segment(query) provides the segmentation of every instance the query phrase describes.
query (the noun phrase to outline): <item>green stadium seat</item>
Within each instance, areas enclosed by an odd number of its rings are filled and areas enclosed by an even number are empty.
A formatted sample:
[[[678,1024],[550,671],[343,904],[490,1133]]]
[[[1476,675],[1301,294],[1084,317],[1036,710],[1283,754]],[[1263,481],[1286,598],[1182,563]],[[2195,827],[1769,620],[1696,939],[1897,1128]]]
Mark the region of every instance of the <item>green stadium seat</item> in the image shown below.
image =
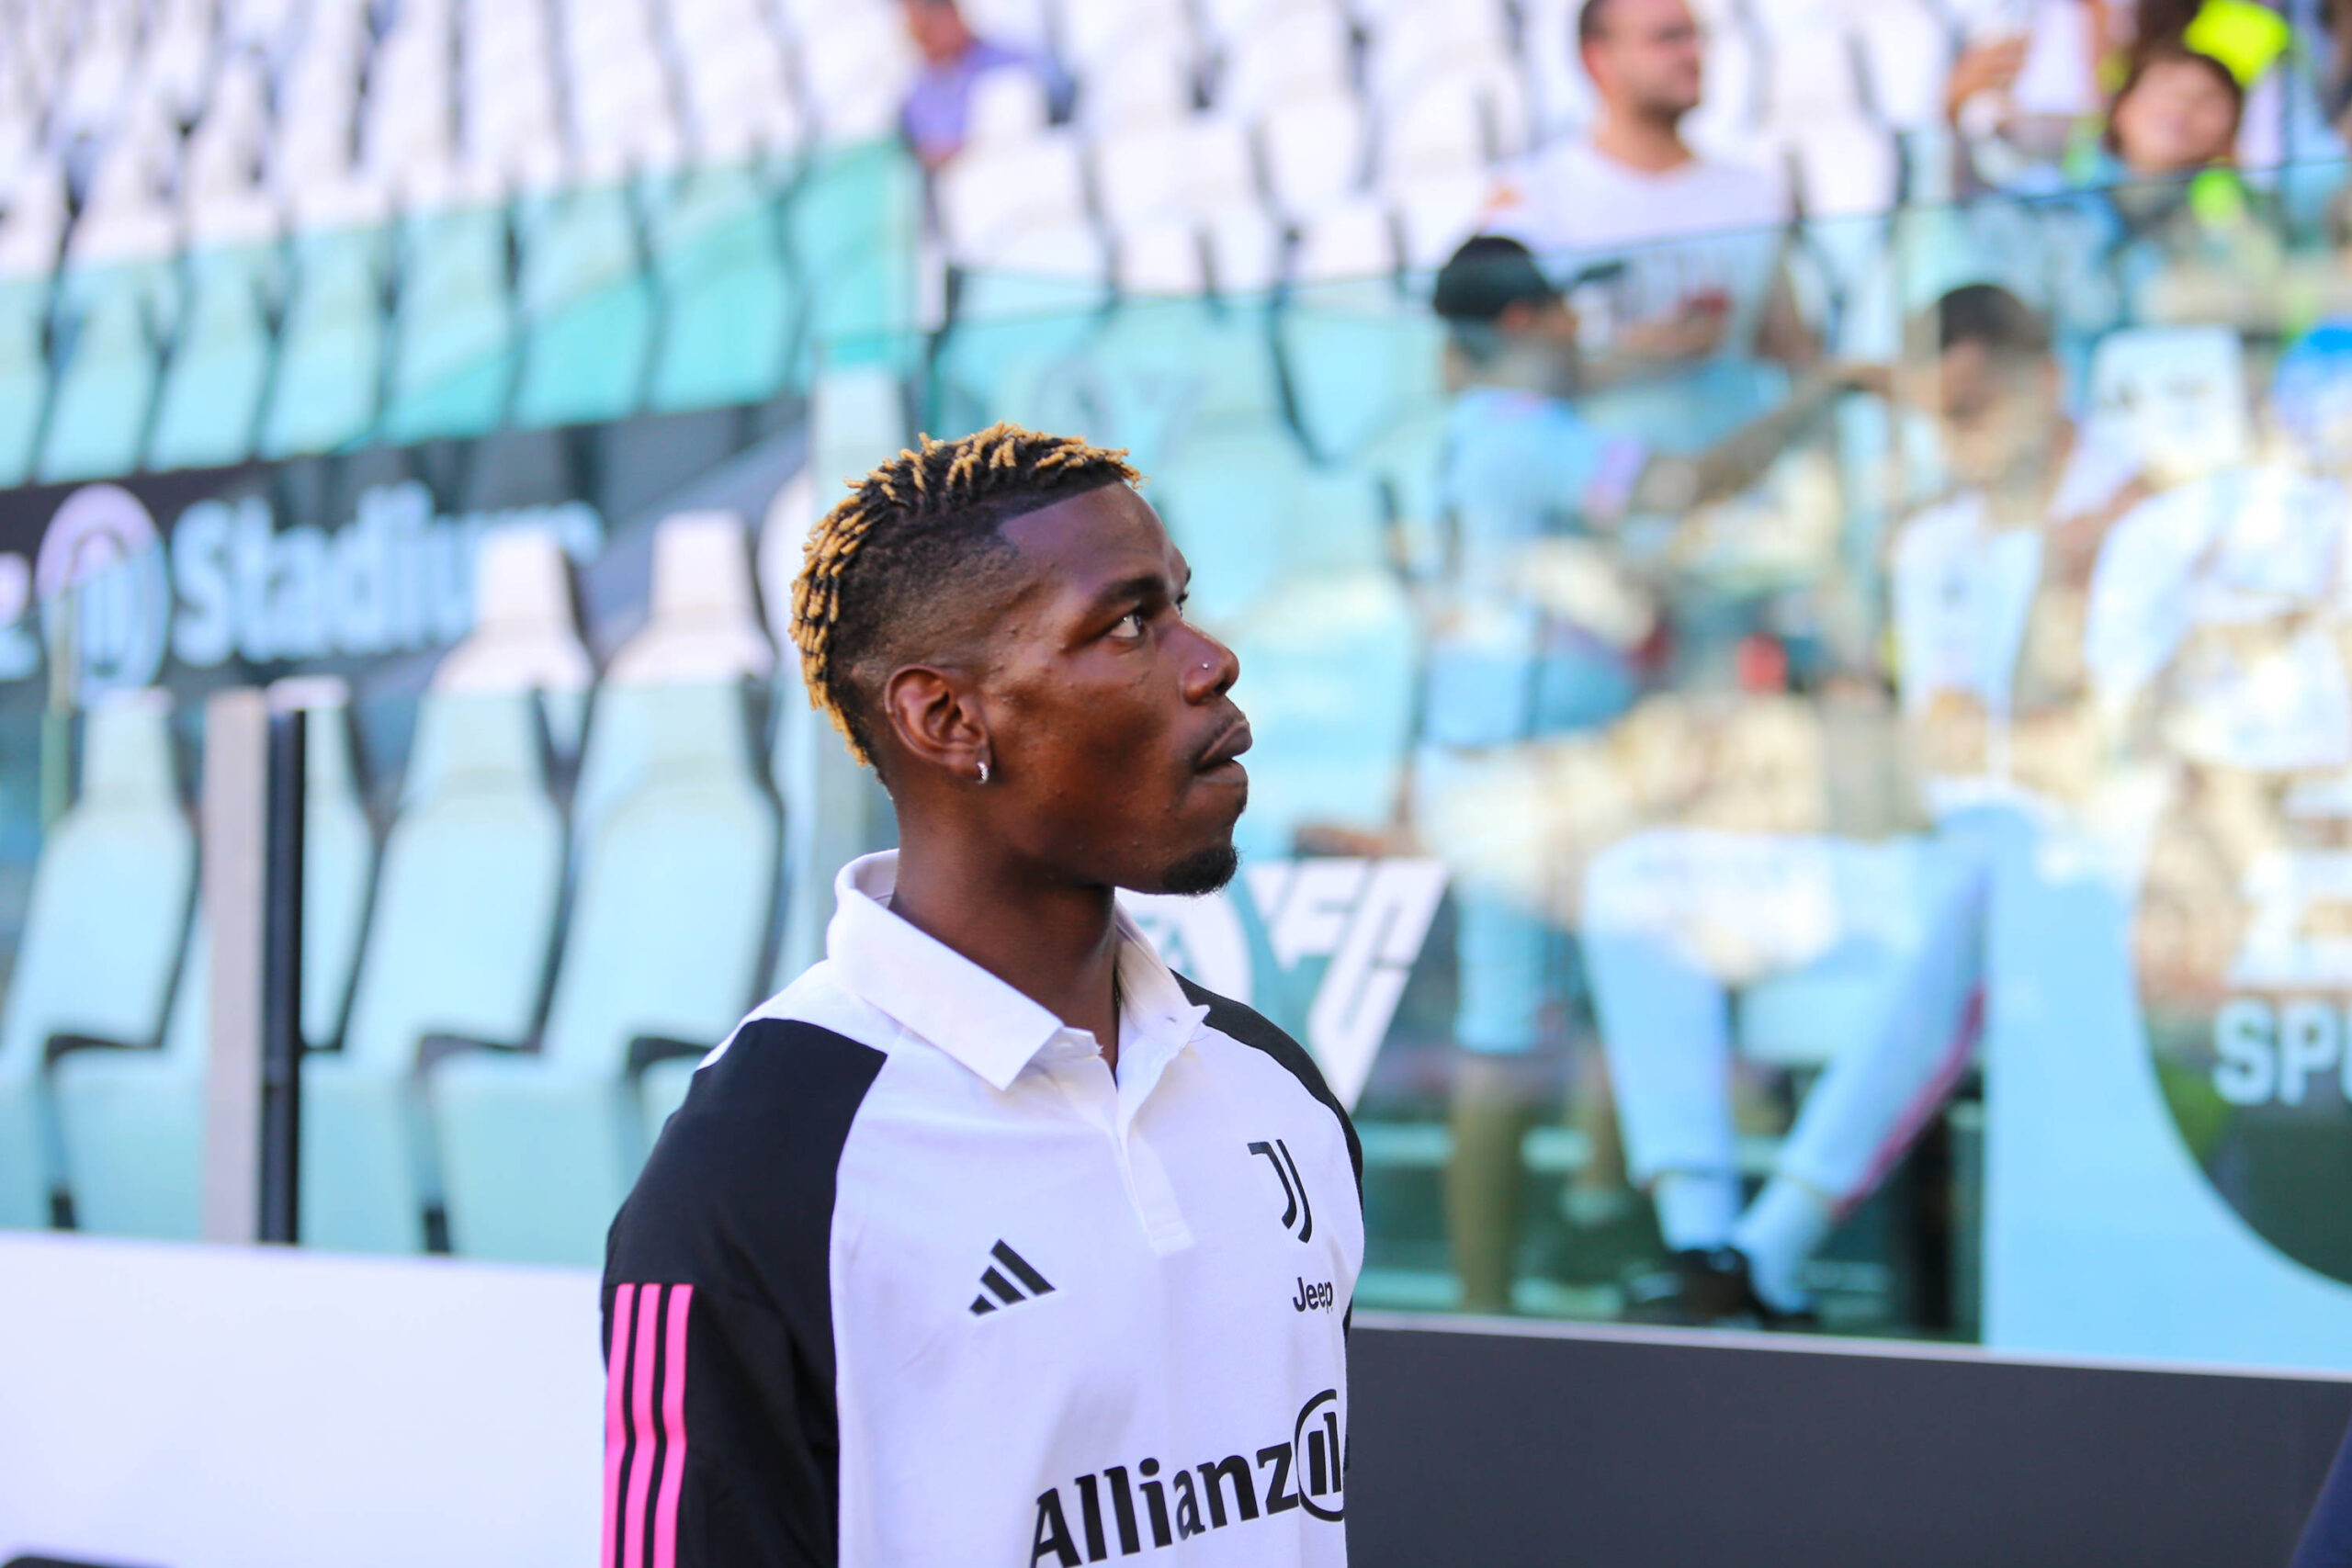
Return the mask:
[[[191,931],[160,1050],[75,1052],[59,1060],[51,1075],[67,1179],[80,1231],[108,1235],[189,1240],[198,1237],[206,1070],[210,1046],[209,944],[200,918]],[[304,860],[302,1032],[313,1049],[332,1045],[341,1024],[365,917],[373,844],[353,773],[347,712],[341,693],[321,690],[309,704]]]
[[[46,325],[51,290],[49,278],[45,276],[0,277],[0,487],[22,483],[30,472],[40,424],[49,397],[50,377],[46,345]]]
[[[156,470],[228,466],[243,460],[252,452],[273,350],[266,307],[275,291],[280,261],[275,245],[232,245],[198,251],[187,258],[187,299],[164,382],[147,456],[148,466]]]
[[[778,863],[776,808],[751,770],[741,686],[735,683],[606,689],[588,738],[592,754],[610,736],[644,746],[638,784],[593,828],[584,850],[546,1029],[538,1053],[469,1052],[438,1064],[427,1076],[453,1250],[468,1257],[592,1267],[601,1260],[605,1230],[640,1166],[647,1144],[637,1088],[629,1075],[632,1043],[644,1036],[709,1045],[727,1035],[754,998]],[[632,722],[616,723],[616,713],[634,708]]]
[[[50,831],[36,868],[20,942],[0,1013],[0,1228],[40,1228],[50,1224],[50,1194],[62,1174],[45,1075],[49,1043],[55,1035],[84,1035],[133,1047],[158,1042],[189,917],[196,858],[195,836],[177,795],[166,694],[147,690],[114,696],[86,714],[82,795]]]
[[[139,467],[158,381],[158,349],[175,312],[177,288],[171,260],[159,257],[74,266],[60,281],[61,312],[76,323],[69,356],[59,371],[36,473],[46,483],[124,475]]]
[[[381,276],[385,235],[377,228],[356,228],[306,231],[295,240],[293,292],[279,341],[277,367],[261,431],[260,456],[273,459],[339,449],[361,439],[373,429],[378,411],[384,334]]]
[[[642,267],[629,195],[624,187],[586,188],[547,199],[545,209],[523,225],[520,296],[526,336],[513,416],[515,425],[536,427],[594,423],[622,418],[638,412],[644,389],[653,317],[651,289]]]
[[[392,360],[385,421],[386,436],[394,443],[476,435],[497,427],[504,416],[514,376],[514,323],[508,278],[506,215],[503,209],[477,209],[415,213],[403,223],[400,238],[401,291],[393,323]]]
[[[389,836],[341,1052],[312,1056],[305,1069],[301,1235],[307,1245],[352,1251],[415,1252],[426,1245],[424,1213],[438,1190],[416,1077],[424,1037],[439,1033],[499,1045],[519,1045],[530,1037],[554,937],[563,864],[561,823],[545,794],[528,693],[424,697],[398,818]]]
[[[657,412],[756,402],[771,397],[785,385],[801,313],[784,255],[778,203],[755,171],[732,167],[689,174],[652,225],[651,245],[663,316],[649,401]]]

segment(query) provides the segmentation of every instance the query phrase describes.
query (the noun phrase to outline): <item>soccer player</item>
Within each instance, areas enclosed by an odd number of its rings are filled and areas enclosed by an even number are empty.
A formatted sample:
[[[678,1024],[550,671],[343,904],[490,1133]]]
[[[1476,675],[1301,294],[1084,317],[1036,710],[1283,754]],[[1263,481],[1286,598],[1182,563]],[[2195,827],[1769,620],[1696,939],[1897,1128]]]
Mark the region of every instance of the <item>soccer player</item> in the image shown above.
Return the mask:
[[[2047,323],[2007,290],[1979,283],[1950,291],[1917,322],[1934,373],[1921,400],[1935,410],[1954,492],[1905,522],[1891,552],[1900,698],[1932,834],[1877,842],[1662,828],[1629,838],[1598,857],[1586,879],[1586,953],[1633,1175],[1650,1185],[1677,1269],[1635,1303],[1637,1314],[1683,1321],[1784,1321],[1810,1312],[1802,1269],[1838,1222],[1881,1181],[1963,1071],[1979,1030],[1983,938],[1993,852],[2002,833],[2083,798],[2095,749],[2079,632],[2091,560],[2105,529],[2136,497],[2137,462],[2068,422]],[[1762,1191],[1743,1210],[1731,1111],[1729,996],[1747,984],[1806,970],[1848,977],[1847,1033],[1800,1111]]]
[[[1217,1562],[1295,1565],[1344,1562],[1345,1327],[1363,1247],[1356,1137],[1310,1058],[1265,1020],[1172,974],[1116,908],[1115,890],[1204,895],[1232,876],[1250,730],[1230,694],[1239,671],[1232,652],[1184,617],[1188,569],[1120,454],[1002,424],[903,454],[866,474],[813,531],[794,601],[794,636],[809,691],[893,795],[901,846],[843,869],[825,959],[752,1015],[703,1065],[612,1229],[604,1292],[609,1381],[604,1536],[606,1568],[1074,1564],[1211,1544]]]

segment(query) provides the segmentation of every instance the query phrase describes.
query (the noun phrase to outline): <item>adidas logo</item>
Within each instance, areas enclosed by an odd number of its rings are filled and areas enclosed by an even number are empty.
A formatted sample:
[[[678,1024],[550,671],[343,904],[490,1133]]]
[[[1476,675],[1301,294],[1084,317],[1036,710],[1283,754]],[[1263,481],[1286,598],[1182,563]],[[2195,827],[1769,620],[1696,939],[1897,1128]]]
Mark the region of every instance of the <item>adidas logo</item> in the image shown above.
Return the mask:
[[[1001,1239],[990,1248],[995,1263],[986,1269],[980,1278],[984,1292],[975,1297],[968,1309],[976,1316],[997,1311],[999,1303],[1009,1307],[1051,1292],[1054,1288],[1046,1279]]]

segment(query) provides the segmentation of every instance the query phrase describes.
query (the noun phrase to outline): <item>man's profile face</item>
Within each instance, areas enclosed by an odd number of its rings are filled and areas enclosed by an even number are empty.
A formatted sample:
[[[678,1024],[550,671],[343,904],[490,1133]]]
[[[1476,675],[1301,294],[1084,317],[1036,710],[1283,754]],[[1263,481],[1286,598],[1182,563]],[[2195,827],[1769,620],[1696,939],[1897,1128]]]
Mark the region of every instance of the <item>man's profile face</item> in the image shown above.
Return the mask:
[[[1678,119],[1697,108],[1702,97],[1704,37],[1686,0],[1609,0],[1601,16],[1601,35],[1582,51],[1587,68],[1603,99],[1621,103],[1641,114]]]
[[[1107,484],[1007,522],[1001,532],[1018,549],[1023,581],[1005,605],[981,689],[997,760],[993,824],[1031,858],[1082,883],[1146,892],[1204,893],[1224,885],[1238,865],[1231,835],[1248,797],[1248,774],[1235,758],[1251,743],[1248,723],[1227,694],[1239,671],[1232,652],[1181,614],[1190,571],[1154,510],[1126,484]]]

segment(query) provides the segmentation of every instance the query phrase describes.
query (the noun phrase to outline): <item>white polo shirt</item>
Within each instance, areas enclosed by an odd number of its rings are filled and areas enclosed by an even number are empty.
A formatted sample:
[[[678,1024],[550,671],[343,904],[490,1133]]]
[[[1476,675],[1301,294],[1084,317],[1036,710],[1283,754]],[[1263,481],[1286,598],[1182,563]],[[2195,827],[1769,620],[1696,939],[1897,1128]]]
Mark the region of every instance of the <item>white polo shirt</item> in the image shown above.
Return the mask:
[[[1180,981],[1121,914],[1119,1073],[1114,1082],[1094,1039],[889,912],[895,853],[858,860],[841,874],[826,959],[752,1015],[703,1065],[613,1228],[605,1285],[608,1372],[605,1532],[608,1568],[821,1563],[898,1568],[1102,1562],[1335,1565],[1344,1562],[1345,1323],[1363,1251],[1355,1137],[1306,1053],[1255,1013]]]

